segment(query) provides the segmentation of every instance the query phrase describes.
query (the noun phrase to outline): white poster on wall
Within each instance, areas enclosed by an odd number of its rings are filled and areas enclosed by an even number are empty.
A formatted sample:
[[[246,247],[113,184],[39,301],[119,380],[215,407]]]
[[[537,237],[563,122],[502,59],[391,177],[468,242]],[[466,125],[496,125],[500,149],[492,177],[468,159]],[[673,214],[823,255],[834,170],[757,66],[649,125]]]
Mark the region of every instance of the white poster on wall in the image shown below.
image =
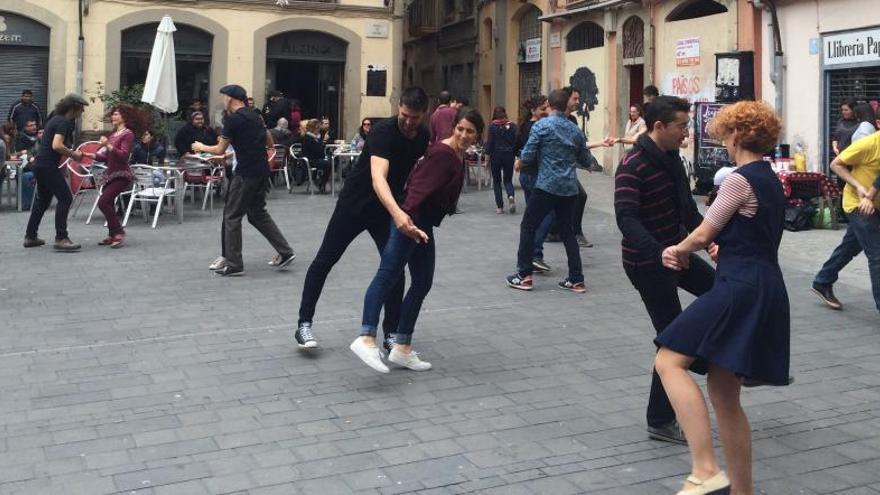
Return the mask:
[[[700,39],[697,37],[690,37],[692,38],[681,39],[677,40],[675,58],[677,67],[687,67],[700,65]]]
[[[825,65],[833,65],[872,62],[880,62],[880,28],[874,28],[865,30],[828,35],[823,37],[823,57]]]
[[[537,62],[541,61],[541,38],[534,38],[526,40],[524,43],[525,51],[524,63],[530,63]]]

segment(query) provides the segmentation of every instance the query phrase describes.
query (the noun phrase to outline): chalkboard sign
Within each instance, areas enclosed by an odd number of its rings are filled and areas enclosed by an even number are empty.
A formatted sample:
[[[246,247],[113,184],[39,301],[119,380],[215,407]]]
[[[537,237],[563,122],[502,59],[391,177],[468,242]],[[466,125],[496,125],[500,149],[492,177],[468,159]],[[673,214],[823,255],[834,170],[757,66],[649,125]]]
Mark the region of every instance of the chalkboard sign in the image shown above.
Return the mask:
[[[712,189],[714,176],[717,171],[731,162],[727,152],[722,143],[710,136],[708,131],[709,125],[716,115],[725,105],[720,103],[704,102],[697,102],[695,110],[695,146],[696,150],[694,167],[697,183],[694,192],[701,193],[707,193]]]

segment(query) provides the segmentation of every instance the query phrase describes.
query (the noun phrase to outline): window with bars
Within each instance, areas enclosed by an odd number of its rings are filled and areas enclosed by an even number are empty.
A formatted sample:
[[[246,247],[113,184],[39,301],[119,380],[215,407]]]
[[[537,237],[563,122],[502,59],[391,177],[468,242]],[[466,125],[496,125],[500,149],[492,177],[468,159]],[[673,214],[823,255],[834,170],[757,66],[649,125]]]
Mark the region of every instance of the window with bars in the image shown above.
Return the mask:
[[[595,48],[604,46],[604,32],[603,28],[594,22],[589,21],[585,21],[574,27],[566,36],[566,52]]]
[[[624,22],[623,29],[623,58],[626,59],[644,57],[644,22],[639,16],[632,16]]]
[[[524,13],[520,19],[519,24],[519,41],[523,42],[527,40],[541,37],[541,27],[539,19],[541,12],[537,7],[530,6],[529,10]]]
[[[825,126],[825,133],[826,149],[830,149],[830,144],[834,130],[840,117],[840,106],[843,100],[848,98],[860,102],[880,102],[880,66],[835,70],[827,72],[826,86],[825,113],[826,117]]]

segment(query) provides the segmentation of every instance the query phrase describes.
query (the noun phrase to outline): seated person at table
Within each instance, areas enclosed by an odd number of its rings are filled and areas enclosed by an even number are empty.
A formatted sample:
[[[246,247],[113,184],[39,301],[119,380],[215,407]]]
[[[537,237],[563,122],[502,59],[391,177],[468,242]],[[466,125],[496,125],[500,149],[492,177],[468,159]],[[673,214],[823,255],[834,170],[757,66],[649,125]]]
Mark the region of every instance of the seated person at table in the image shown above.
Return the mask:
[[[288,123],[287,119],[282,117],[277,120],[276,126],[269,130],[276,145],[282,145],[287,149],[293,143],[294,137],[288,127]]]
[[[302,156],[308,159],[310,168],[316,169],[316,175],[314,179],[319,189],[323,191],[328,180],[331,168],[330,164],[326,157],[325,150],[325,144],[320,136],[321,122],[315,118],[308,121],[306,128],[307,130],[302,145]]]
[[[365,143],[366,143],[366,137],[370,130],[372,124],[369,118],[362,119],[362,123],[357,133],[352,140],[350,146],[352,151],[362,151]]]
[[[193,152],[192,145],[195,142],[200,142],[207,145],[212,146],[217,144],[217,135],[213,130],[206,126],[204,114],[200,112],[194,112],[190,121],[179,130],[174,139],[174,144],[177,151],[180,156]]]
[[[135,164],[151,164],[155,161],[159,163],[163,163],[166,156],[166,150],[152,134],[148,129],[143,134],[139,140],[135,143],[131,153],[130,163]]]
[[[28,120],[22,130],[17,135],[15,141],[15,151],[20,152],[26,150],[29,154],[33,154],[39,140],[39,132],[36,120]]]

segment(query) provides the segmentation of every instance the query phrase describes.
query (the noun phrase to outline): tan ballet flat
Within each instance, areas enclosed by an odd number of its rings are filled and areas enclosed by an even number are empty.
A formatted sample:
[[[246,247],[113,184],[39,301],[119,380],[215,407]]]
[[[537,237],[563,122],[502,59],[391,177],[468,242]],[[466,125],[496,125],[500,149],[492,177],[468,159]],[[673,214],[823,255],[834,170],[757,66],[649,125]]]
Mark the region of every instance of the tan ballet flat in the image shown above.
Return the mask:
[[[692,475],[687,478],[687,482],[696,486],[679,491],[676,495],[728,495],[730,490],[730,482],[723,470],[707,480],[701,480]]]

